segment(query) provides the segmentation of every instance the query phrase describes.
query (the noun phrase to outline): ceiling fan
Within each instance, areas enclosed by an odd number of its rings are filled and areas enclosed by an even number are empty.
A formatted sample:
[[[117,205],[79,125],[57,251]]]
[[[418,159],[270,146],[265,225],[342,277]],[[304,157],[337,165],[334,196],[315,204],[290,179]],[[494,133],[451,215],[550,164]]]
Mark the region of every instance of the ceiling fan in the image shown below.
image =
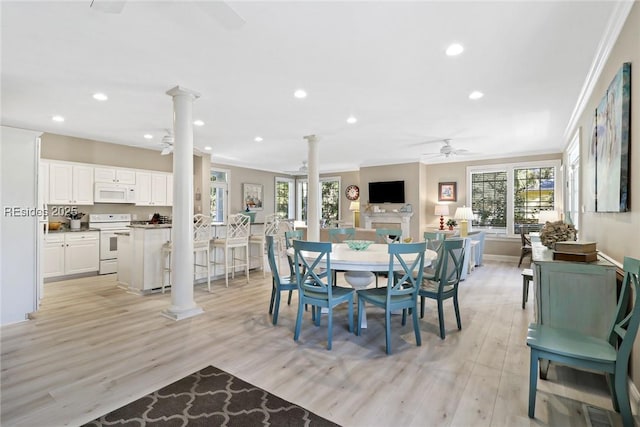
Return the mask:
[[[172,131],[168,129],[167,130],[167,135],[163,136],[161,142],[164,146],[161,152],[161,155],[167,155],[173,152],[174,147],[173,146],[174,140],[174,136]]]
[[[303,160],[301,165],[297,170],[289,171],[285,171],[285,173],[296,176],[305,176],[308,174],[308,170],[307,161]]]
[[[465,149],[458,149],[454,148],[451,144],[451,139],[443,139],[439,141],[444,144],[440,147],[439,153],[423,153],[423,156],[437,157],[438,156],[444,156],[448,158],[452,155],[462,155],[470,153]],[[436,141],[429,141],[432,142],[438,142]]]
[[[189,2],[189,4],[195,4],[203,12],[207,15],[214,18],[219,24],[227,29],[237,29],[243,26],[246,22],[226,1],[220,0],[212,0],[210,1],[201,1]],[[115,14],[120,14],[123,10],[127,0],[91,0],[90,8],[97,11]]]

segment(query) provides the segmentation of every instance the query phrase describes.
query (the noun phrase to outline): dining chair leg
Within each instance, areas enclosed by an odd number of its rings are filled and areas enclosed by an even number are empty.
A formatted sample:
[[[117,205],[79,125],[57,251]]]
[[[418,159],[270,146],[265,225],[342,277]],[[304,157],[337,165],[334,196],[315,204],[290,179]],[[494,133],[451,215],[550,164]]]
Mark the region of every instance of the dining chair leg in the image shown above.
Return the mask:
[[[275,283],[272,283],[272,290],[270,300],[269,310],[269,314],[272,314],[273,312],[273,308],[275,299],[275,295],[277,291],[276,288]]]
[[[353,310],[353,297],[349,299],[348,304],[348,314],[349,328],[349,332],[353,334],[354,329],[353,320],[354,315]]]
[[[292,291],[290,290],[288,294],[288,305],[292,304],[291,303],[292,295]]]
[[[535,409],[535,405],[537,385],[538,365],[538,352],[532,349],[531,351],[530,360],[529,387],[528,418],[534,418]]]
[[[327,350],[331,350],[332,348],[332,337],[333,317],[333,307],[329,306],[328,309],[328,341]]]
[[[385,328],[386,348],[386,352],[389,356],[391,353],[391,313],[389,309],[385,310]]]
[[[615,384],[615,375],[612,373],[607,373],[607,384],[609,388],[610,394],[611,396],[613,409],[617,412],[621,412],[620,411],[618,403],[618,398],[616,393]]]
[[[407,310],[406,308],[402,310],[402,314],[401,325],[404,326],[406,325]]]
[[[634,426],[634,421],[630,406],[627,383],[626,369],[620,365],[620,367],[616,366],[617,372],[614,374],[615,378],[615,394],[617,398],[617,405],[623,421],[623,426]]]
[[[461,330],[461,319],[460,315],[458,299],[458,295],[457,291],[456,291],[453,298],[454,308],[457,324],[458,330]]]
[[[416,341],[417,346],[421,346],[421,332],[420,332],[418,316],[417,309],[413,309],[412,312],[413,324]]]
[[[273,325],[277,325],[278,316],[279,312],[280,298],[280,292],[276,290],[274,309],[272,321]]]
[[[296,323],[294,335],[294,341],[298,341],[300,333],[301,328],[303,311],[302,308],[302,304],[299,304],[298,309],[296,321]]]
[[[422,296],[420,298],[420,306],[421,304],[420,311],[420,318],[424,318],[425,308],[425,298],[426,297]]]
[[[438,300],[438,315],[439,321],[440,335],[441,339],[444,339],[445,337],[444,316],[443,309],[443,302],[442,300]]]

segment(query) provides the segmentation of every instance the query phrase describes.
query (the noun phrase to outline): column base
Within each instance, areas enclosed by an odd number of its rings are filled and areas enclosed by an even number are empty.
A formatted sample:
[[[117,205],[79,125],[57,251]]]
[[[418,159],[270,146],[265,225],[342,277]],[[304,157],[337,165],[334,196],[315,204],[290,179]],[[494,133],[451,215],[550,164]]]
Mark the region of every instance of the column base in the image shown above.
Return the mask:
[[[196,316],[205,313],[201,307],[194,307],[186,310],[174,311],[170,309],[166,309],[161,312],[161,316],[177,321]]]

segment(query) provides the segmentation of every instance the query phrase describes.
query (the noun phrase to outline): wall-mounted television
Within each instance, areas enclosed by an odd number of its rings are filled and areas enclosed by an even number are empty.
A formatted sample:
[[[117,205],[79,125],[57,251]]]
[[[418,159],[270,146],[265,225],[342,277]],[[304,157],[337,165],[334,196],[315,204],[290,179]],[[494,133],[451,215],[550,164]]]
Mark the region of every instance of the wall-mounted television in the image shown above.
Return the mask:
[[[383,182],[369,182],[369,203],[405,203],[404,181],[387,181]]]

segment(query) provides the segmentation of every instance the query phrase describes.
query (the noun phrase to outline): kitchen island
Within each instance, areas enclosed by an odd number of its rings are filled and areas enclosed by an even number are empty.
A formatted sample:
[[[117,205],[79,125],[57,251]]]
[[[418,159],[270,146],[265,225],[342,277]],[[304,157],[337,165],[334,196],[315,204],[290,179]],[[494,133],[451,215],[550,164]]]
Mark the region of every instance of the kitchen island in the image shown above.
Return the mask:
[[[130,226],[130,231],[118,233],[118,285],[136,294],[144,294],[159,291],[162,286],[162,264],[164,260],[162,254],[162,247],[166,242],[171,241],[171,224],[135,224]]]

